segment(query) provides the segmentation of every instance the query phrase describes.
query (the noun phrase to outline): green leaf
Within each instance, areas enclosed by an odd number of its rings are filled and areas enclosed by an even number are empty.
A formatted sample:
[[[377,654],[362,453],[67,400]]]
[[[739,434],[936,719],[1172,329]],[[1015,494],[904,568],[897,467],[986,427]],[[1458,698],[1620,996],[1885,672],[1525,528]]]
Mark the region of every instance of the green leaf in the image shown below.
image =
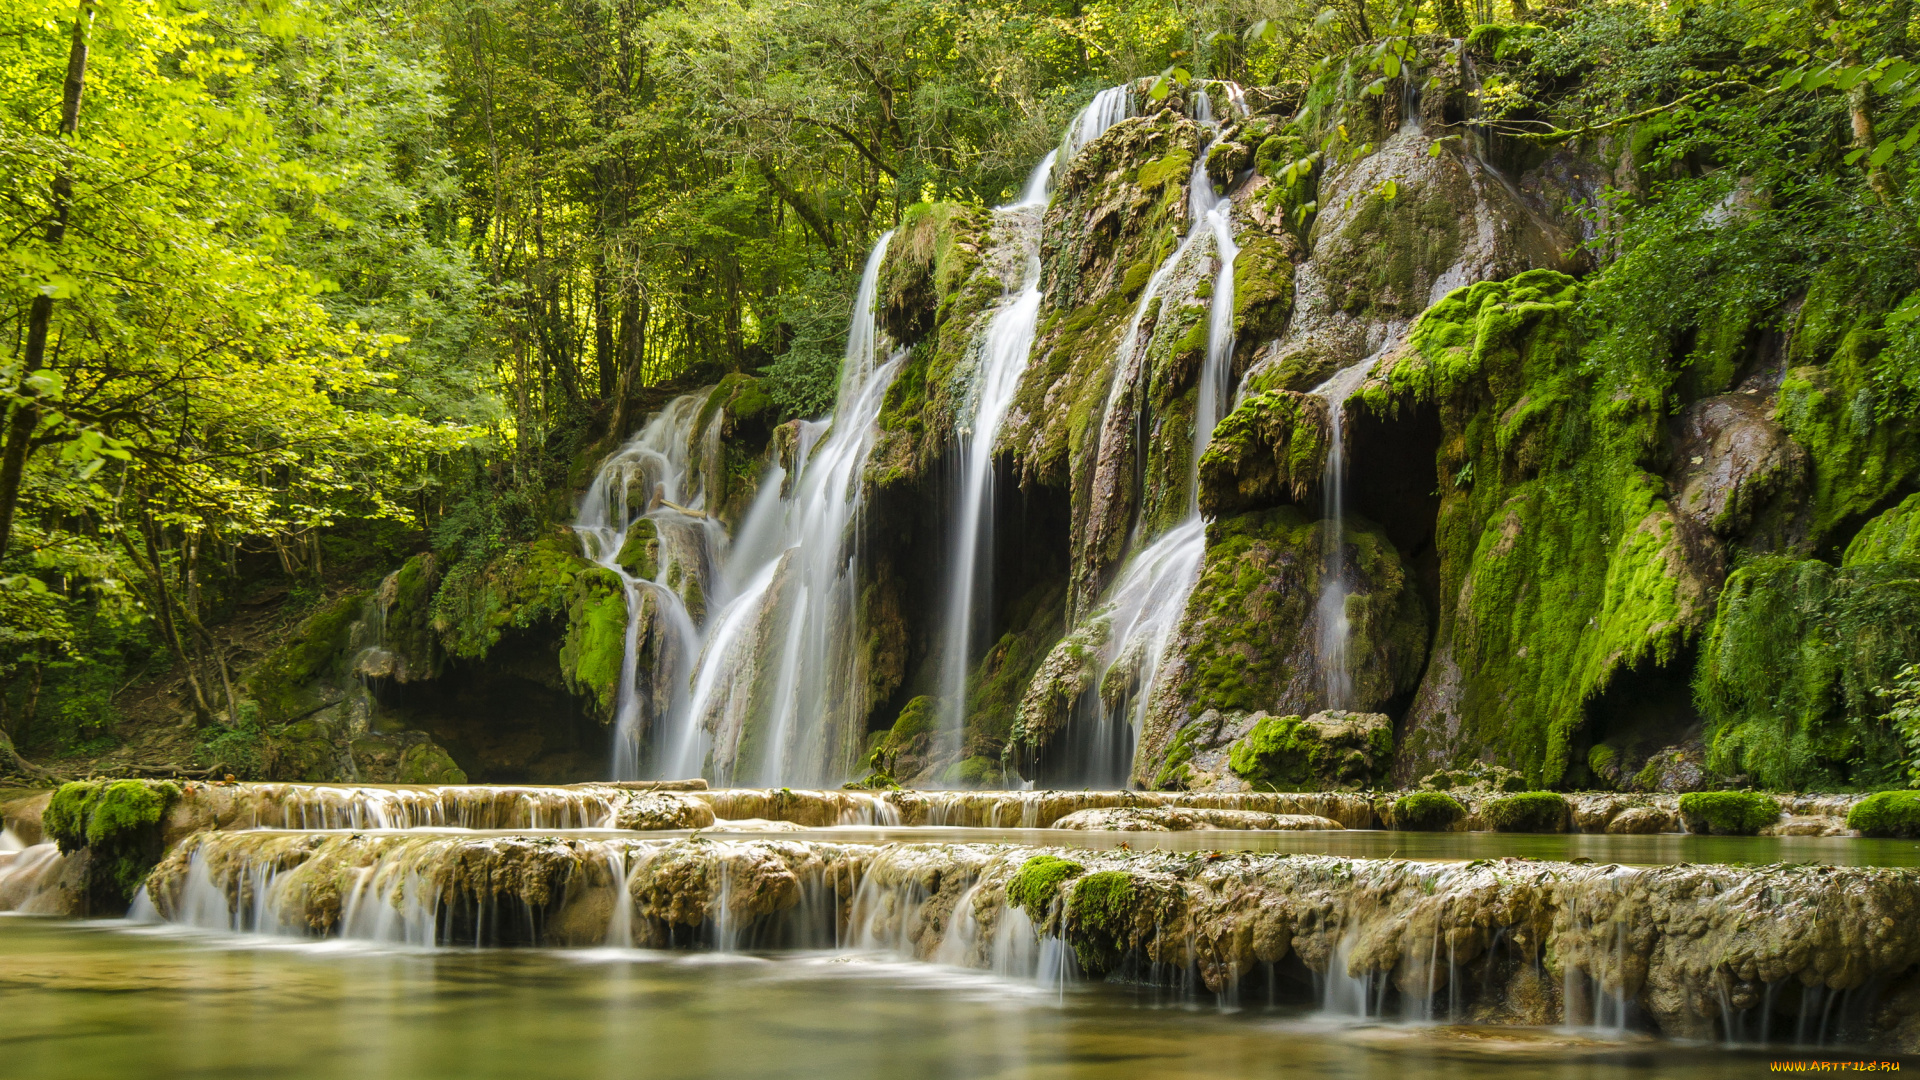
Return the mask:
[[[1873,151],[1868,160],[1869,168],[1878,168],[1885,165],[1892,157],[1898,148],[1897,142],[1889,140],[1880,143]]]

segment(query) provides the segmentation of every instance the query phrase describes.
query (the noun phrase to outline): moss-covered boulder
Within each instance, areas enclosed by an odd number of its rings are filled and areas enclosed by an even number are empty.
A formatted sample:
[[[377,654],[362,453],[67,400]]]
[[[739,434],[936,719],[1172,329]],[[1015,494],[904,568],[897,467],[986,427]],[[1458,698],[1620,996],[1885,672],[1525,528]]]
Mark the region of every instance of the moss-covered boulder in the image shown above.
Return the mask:
[[[262,719],[269,722],[294,718],[340,696],[331,684],[350,672],[355,626],[361,619],[368,595],[357,591],[328,602],[299,623],[285,641],[258,664],[247,680],[248,688],[260,707]]]
[[[180,786],[170,781],[119,780],[115,781],[80,781],[65,784],[55,791],[42,818],[46,836],[57,843],[63,854],[84,853],[87,860],[87,895],[90,914],[123,913],[151,869],[163,857],[162,826],[168,810],[180,796]]]
[[[1397,798],[1390,806],[1387,818],[1390,828],[1408,831],[1450,831],[1457,822],[1466,819],[1467,811],[1457,800],[1442,792],[1425,791],[1411,793]]]
[[[1779,820],[1782,811],[1773,797],[1762,792],[1717,791],[1688,793],[1680,797],[1679,809],[1689,832],[1716,835],[1756,835],[1764,828]]]
[[[1005,886],[1008,903],[1024,910],[1037,927],[1046,922],[1064,884],[1085,872],[1085,867],[1080,863],[1054,855],[1037,855],[1025,861]]]
[[[1392,762],[1392,722],[1387,715],[1329,711],[1303,718],[1296,716],[1262,718],[1229,748],[1229,768],[1256,791],[1310,791],[1366,788],[1384,779]]]
[[[1883,791],[1871,795],[1857,803],[1850,809],[1846,821],[1847,827],[1870,837],[1908,839],[1920,839],[1920,791]]]
[[[1329,439],[1327,402],[1321,397],[1276,389],[1249,397],[1220,423],[1201,461],[1199,499],[1202,512],[1215,518],[1302,500],[1309,490],[1318,486],[1324,471]]]
[[[1567,831],[1570,815],[1568,803],[1562,795],[1553,792],[1535,791],[1493,797],[1481,802],[1476,809],[1481,817],[1498,832],[1558,833]]]

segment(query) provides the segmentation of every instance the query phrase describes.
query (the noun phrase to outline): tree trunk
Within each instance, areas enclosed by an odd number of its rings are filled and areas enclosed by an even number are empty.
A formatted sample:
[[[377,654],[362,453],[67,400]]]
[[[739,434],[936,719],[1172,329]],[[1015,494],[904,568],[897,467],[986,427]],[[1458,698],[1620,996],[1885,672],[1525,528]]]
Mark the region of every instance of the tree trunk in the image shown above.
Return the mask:
[[[23,386],[8,422],[4,448],[0,448],[0,558],[6,554],[32,437],[41,416],[36,390]],[[63,91],[60,133],[70,140],[76,131],[83,92],[94,0],[80,0],[71,34],[70,53]],[[43,293],[31,301],[22,368],[22,376],[29,376],[43,368],[54,299]],[[72,177],[62,168],[53,181],[50,219],[45,240],[51,247],[63,243],[71,201]]]

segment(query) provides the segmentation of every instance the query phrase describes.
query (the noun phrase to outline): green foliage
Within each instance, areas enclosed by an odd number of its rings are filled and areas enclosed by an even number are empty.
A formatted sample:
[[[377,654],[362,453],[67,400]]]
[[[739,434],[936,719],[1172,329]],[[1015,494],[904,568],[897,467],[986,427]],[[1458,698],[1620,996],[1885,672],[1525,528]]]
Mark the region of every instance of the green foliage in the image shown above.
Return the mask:
[[[1497,832],[1557,833],[1566,831],[1569,817],[1569,807],[1564,797],[1554,792],[1535,791],[1490,798],[1480,805],[1480,812]]]
[[[1871,795],[1857,803],[1850,809],[1846,821],[1847,827],[1870,837],[1906,839],[1920,839],[1920,792],[1908,791],[1887,791]]]
[[[1680,796],[1679,807],[1689,832],[1719,835],[1755,835],[1763,828],[1777,821],[1781,813],[1779,806],[1771,796],[1760,792],[1733,791],[1687,793]]]
[[[1085,867],[1070,860],[1051,855],[1040,855],[1027,859],[1006,886],[1007,903],[1023,909],[1037,926],[1046,920],[1063,884],[1074,877],[1085,873]]]
[[[1752,559],[1727,577],[1714,622],[1703,643],[1694,684],[1696,703],[1707,725],[1708,765],[1714,772],[1776,790],[1844,790],[1898,785],[1900,763],[1907,759],[1898,736],[1880,717],[1886,711],[1883,687],[1893,684],[1903,666],[1920,660],[1920,563],[1897,561],[1835,567],[1816,561],[1770,556]]]
[[[1465,808],[1450,796],[1440,792],[1422,791],[1402,796],[1395,800],[1389,811],[1388,820],[1392,828],[1410,831],[1445,831],[1467,815]]]

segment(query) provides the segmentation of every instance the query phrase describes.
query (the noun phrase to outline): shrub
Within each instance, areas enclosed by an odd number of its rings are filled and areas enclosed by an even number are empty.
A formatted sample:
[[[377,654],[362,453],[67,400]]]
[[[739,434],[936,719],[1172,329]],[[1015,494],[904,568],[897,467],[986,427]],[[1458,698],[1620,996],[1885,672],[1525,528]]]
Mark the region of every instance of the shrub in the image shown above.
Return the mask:
[[[1068,880],[1085,872],[1084,866],[1070,860],[1051,855],[1038,855],[1027,860],[1009,883],[1006,890],[1008,902],[1025,910],[1030,918],[1038,923],[1047,917],[1061,885]]]
[[[1555,792],[1535,791],[1497,797],[1487,800],[1482,807],[1483,816],[1498,832],[1556,833],[1565,832],[1569,816],[1569,810],[1566,800]]]
[[[1779,806],[1768,794],[1757,792],[1697,792],[1681,795],[1679,806],[1689,832],[1717,835],[1755,835],[1762,828],[1775,822],[1780,816]]]
[[[1424,791],[1403,796],[1394,802],[1389,813],[1389,823],[1396,829],[1416,831],[1445,831],[1467,814],[1463,806],[1452,797],[1440,792]]]
[[[1856,830],[1869,837],[1912,839],[1920,838],[1920,791],[1884,791],[1869,796],[1855,805],[1849,813],[1846,822],[1848,828]]]

